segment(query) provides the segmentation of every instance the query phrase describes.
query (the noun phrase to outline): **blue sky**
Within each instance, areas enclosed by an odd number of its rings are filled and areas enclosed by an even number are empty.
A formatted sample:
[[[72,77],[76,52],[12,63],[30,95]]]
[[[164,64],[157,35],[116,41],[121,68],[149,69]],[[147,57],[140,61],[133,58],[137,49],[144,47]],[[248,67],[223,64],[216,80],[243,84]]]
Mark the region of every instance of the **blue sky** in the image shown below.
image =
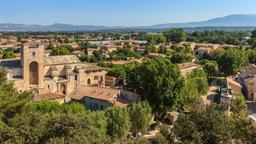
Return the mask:
[[[256,14],[256,0],[2,0],[0,3],[0,23],[4,23],[8,22],[12,23],[31,24],[41,24],[43,25],[55,23],[78,24],[87,24],[113,26],[131,26],[148,25],[165,23],[198,21],[233,14]]]

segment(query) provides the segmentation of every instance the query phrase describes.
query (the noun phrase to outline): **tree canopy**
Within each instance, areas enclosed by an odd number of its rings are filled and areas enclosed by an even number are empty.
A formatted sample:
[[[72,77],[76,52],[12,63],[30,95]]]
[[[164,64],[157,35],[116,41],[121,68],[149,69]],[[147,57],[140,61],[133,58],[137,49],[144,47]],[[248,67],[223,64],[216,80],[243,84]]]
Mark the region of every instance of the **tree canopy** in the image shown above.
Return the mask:
[[[167,39],[169,42],[173,42],[178,43],[186,40],[187,38],[187,34],[183,29],[177,28],[179,29],[172,29],[168,31],[167,30],[164,34]]]
[[[173,108],[178,105],[178,104],[181,99],[181,91],[183,88],[184,84],[184,80],[181,78],[179,69],[177,65],[173,64],[168,60],[164,58],[158,57],[159,58],[148,59],[143,63],[136,66],[131,70],[128,73],[127,80],[128,86],[132,89],[137,91],[143,98],[147,100],[152,107],[154,111],[164,111]]]
[[[16,56],[13,49],[9,48],[8,48],[4,50],[2,56],[3,59],[9,59],[16,58]]]
[[[256,29],[252,31],[252,36],[250,37],[255,38],[256,38]]]
[[[67,55],[71,54],[72,50],[71,46],[60,46],[62,47],[57,47],[52,49],[51,55],[56,56],[63,55]]]
[[[218,57],[217,60],[219,67],[219,69],[225,73],[225,75],[232,75],[239,71],[241,67],[246,66],[248,63],[248,58],[245,52],[244,51],[233,48],[231,50],[231,48],[227,50],[224,53]]]

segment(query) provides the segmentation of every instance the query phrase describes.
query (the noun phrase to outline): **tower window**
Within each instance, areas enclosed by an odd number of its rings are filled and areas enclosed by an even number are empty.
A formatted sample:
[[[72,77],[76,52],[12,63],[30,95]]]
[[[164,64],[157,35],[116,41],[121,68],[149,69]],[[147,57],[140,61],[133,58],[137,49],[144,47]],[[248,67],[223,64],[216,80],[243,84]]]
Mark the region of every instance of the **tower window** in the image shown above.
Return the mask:
[[[32,54],[34,57],[36,55],[34,51]]]
[[[87,85],[90,85],[91,84],[91,80],[89,78],[87,81]]]

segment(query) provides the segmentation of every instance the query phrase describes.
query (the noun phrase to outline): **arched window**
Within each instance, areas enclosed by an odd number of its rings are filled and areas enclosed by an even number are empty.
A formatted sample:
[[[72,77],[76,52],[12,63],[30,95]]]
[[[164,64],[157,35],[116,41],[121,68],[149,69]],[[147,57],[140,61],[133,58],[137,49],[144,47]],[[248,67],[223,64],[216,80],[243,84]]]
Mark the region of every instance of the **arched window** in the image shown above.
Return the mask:
[[[32,85],[38,85],[39,83],[39,79],[38,70],[39,72],[38,67],[38,63],[36,62],[32,62],[29,66],[29,84]]]
[[[89,78],[87,81],[87,85],[91,85],[91,80]]]
[[[66,95],[66,85],[65,84],[61,84],[60,87],[60,92],[59,90],[60,94]]]

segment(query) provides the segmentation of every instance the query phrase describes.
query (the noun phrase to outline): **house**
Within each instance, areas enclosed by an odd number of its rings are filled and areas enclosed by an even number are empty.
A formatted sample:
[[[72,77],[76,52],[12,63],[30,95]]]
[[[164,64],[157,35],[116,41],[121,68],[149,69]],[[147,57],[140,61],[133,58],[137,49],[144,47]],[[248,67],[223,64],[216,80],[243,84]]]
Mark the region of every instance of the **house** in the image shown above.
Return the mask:
[[[83,51],[77,50],[75,51],[73,51],[72,54],[78,57],[82,56],[84,53]]]
[[[180,69],[181,75],[184,76],[185,76],[189,73],[190,73],[195,69],[202,69],[202,66],[198,64],[190,62],[185,63],[179,64],[178,65]]]
[[[196,50],[197,55],[201,58],[204,57],[205,54],[209,54],[209,53],[212,49],[208,47],[201,47]]]
[[[68,97],[71,99],[71,102],[78,102],[84,104],[88,109],[95,110],[102,110],[110,106],[116,105],[117,106],[122,107],[126,107],[139,99],[139,97],[138,95],[131,92],[121,92],[121,90],[108,88],[98,87],[88,87],[82,86],[73,91]]]
[[[117,50],[118,49],[117,46],[108,44],[103,46],[100,48],[104,50],[108,53],[112,53],[112,52]]]
[[[256,65],[252,64],[249,65],[241,69],[240,72],[237,77],[238,77],[238,80],[241,85],[242,85],[244,93],[247,98],[252,101],[256,101],[256,89],[255,85],[256,79]]]
[[[137,51],[136,52],[141,55],[144,55],[146,50],[143,48],[139,48],[135,50]]]
[[[218,44],[199,44],[198,46],[200,47],[197,49],[196,50],[197,55],[201,58],[206,54],[209,54],[211,51],[216,49],[220,47],[220,45]]]
[[[111,86],[112,87],[113,86],[117,86],[119,82],[118,78],[113,76],[109,76],[107,75],[105,79],[105,85],[107,86]]]
[[[94,50],[95,51],[98,51],[100,49],[96,48],[89,48],[87,49],[87,53],[89,56],[93,55]]]
[[[52,100],[57,102],[61,104],[65,103],[65,95],[56,93],[46,93],[44,94],[40,94],[34,97],[34,101],[48,100]]]
[[[232,78],[231,77],[227,77],[227,86],[232,89],[234,94],[242,94],[242,88],[241,84],[236,81]]]

